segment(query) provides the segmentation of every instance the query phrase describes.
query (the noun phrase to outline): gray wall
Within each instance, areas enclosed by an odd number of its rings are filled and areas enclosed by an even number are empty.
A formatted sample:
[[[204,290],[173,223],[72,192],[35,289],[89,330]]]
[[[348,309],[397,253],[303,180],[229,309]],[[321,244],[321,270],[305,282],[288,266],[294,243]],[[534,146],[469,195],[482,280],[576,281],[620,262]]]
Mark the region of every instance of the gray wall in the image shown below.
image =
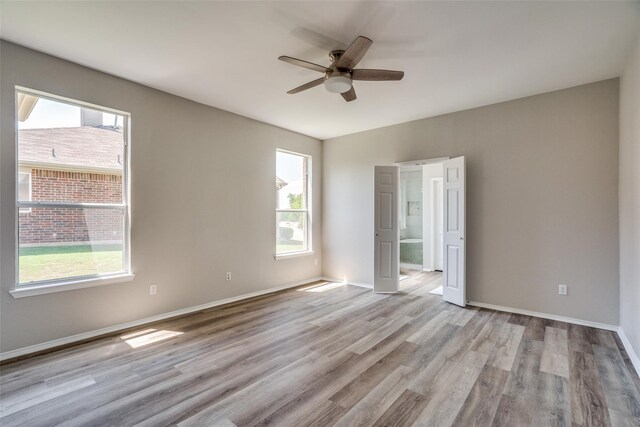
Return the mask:
[[[640,357],[640,39],[639,39],[622,77],[620,91],[620,275],[620,318],[621,326],[634,348],[636,354]]]
[[[4,352],[43,342],[200,304],[258,291],[320,275],[321,255],[321,185],[322,157],[320,141],[171,95],[2,41],[1,52],[0,242],[0,282],[0,350]],[[14,285],[15,245],[15,170],[14,85],[23,86],[132,113],[132,265],[136,276],[133,282],[16,299],[8,294]],[[313,155],[313,233],[316,253],[312,256],[275,261],[275,147]],[[148,288],[151,283],[158,283],[158,295],[150,297]],[[233,281],[225,282],[225,271],[233,272]]]
[[[373,166],[418,159],[465,155],[467,163],[467,295],[470,300],[611,324],[619,323],[618,190],[618,80],[614,79],[559,91],[332,139],[324,142],[323,223],[324,272],[326,276],[371,284],[373,279]],[[569,295],[561,298],[557,292],[559,282],[569,285]]]

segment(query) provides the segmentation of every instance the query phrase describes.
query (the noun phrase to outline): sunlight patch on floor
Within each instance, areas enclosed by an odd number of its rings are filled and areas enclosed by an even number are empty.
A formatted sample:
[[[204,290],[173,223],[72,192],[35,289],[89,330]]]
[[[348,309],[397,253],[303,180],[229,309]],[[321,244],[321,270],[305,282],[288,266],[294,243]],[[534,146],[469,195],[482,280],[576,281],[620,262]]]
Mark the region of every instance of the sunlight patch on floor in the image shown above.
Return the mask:
[[[330,282],[326,282],[324,283],[316,284],[311,286],[299,289],[297,290],[299,291],[312,292],[323,292],[340,287],[346,285],[343,283],[338,282],[336,283]]]
[[[167,339],[183,334],[183,332],[165,330],[147,329],[145,330],[122,336],[121,337],[131,348],[136,348]]]
[[[147,334],[151,332],[155,332],[157,330],[155,329],[144,329],[146,330],[137,331],[120,337],[121,339],[126,340],[142,335]]]
[[[434,290],[429,291],[429,294],[436,295],[443,295],[443,286],[439,286],[433,289]]]

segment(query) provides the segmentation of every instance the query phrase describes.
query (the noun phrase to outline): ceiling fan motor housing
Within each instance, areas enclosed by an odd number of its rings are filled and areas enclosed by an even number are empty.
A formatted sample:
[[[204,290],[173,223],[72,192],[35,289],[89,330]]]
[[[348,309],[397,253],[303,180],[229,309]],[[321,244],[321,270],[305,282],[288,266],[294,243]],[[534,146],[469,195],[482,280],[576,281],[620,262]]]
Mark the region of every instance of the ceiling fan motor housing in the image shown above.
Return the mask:
[[[334,50],[329,53],[329,57],[333,65],[334,64],[335,64],[345,52],[344,50]]]

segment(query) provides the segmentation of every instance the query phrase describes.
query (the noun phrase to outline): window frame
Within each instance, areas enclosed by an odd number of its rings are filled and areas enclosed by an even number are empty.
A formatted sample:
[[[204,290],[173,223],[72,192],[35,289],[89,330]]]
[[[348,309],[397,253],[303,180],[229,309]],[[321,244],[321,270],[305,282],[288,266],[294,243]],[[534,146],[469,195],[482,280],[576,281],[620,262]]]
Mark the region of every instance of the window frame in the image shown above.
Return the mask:
[[[275,210],[275,247],[274,256],[275,260],[304,256],[313,254],[312,237],[312,187],[312,155],[301,153],[285,149],[276,148],[275,176],[277,177],[277,153],[283,153],[302,157],[306,163],[306,187],[303,192],[304,196],[304,204],[305,208],[301,209],[282,209],[278,208],[279,189],[275,190],[276,209]],[[278,252],[277,244],[279,236],[279,232],[278,213],[301,212],[306,213],[305,218],[306,225],[305,229],[306,249],[296,251]]]
[[[135,276],[131,268],[131,224],[130,169],[131,113],[85,102],[16,85],[14,89],[15,161],[15,243],[15,277],[13,290],[9,292],[16,298],[49,293],[124,282],[132,280]],[[33,202],[31,195],[32,176],[30,179],[30,196],[29,201],[19,201],[18,177],[20,173],[19,160],[18,105],[18,93],[35,96],[52,101],[71,105],[75,107],[84,107],[107,113],[123,116],[123,124],[122,195],[121,203],[83,203],[61,202]],[[101,209],[115,209],[123,212],[123,270],[111,273],[100,273],[62,278],[20,283],[19,270],[20,265],[19,220],[20,209],[43,208],[54,207],[74,209],[96,208]]]

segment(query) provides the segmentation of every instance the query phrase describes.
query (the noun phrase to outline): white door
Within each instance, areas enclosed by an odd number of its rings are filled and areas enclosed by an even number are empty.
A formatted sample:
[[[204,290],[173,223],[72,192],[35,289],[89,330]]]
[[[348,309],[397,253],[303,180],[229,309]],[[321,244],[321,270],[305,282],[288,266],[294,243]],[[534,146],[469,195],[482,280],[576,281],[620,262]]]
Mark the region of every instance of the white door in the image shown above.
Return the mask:
[[[398,292],[399,288],[399,205],[398,201],[399,191],[399,168],[395,166],[374,166],[374,200],[375,204],[374,209],[374,292]]]
[[[432,238],[435,246],[433,251],[434,257],[434,270],[443,271],[443,178],[434,178],[432,187],[433,195],[432,204],[433,202],[433,225]]]
[[[465,170],[464,156],[443,161],[443,189],[444,201],[443,211],[444,239],[443,262],[444,266],[443,275],[443,300],[465,307],[466,301],[465,276]]]

